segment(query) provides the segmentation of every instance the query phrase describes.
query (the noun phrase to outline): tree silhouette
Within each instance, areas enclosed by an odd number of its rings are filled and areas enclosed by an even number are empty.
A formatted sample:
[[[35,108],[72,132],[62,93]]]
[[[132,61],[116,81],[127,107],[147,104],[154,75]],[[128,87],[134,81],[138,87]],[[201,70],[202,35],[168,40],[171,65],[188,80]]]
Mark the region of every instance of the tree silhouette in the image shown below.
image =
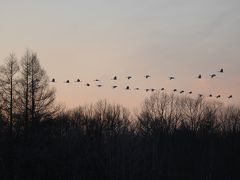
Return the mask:
[[[11,53],[7,59],[6,58],[5,64],[0,67],[0,83],[1,91],[0,89],[1,95],[1,102],[5,105],[2,105],[2,110],[4,110],[6,118],[9,120],[9,132],[10,136],[12,136],[13,128],[13,116],[16,103],[16,89],[17,83],[16,74],[18,73],[19,69],[19,68],[15,54]]]
[[[49,118],[55,111],[54,107],[55,93],[54,89],[49,88],[49,80],[45,72],[42,68],[40,64],[36,53],[27,50],[21,61],[21,73],[19,87],[20,101],[19,107],[24,107],[23,109],[25,113],[24,117],[25,121],[25,136],[28,140],[29,132],[29,125],[30,127],[29,121],[31,121],[32,133],[36,133],[40,121],[44,119]]]

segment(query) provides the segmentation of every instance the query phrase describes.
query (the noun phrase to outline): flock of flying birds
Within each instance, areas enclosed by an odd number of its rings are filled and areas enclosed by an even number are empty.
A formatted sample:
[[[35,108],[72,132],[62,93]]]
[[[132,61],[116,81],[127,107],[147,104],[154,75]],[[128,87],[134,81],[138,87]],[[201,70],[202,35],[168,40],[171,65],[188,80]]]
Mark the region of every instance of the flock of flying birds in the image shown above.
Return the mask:
[[[191,95],[192,93],[193,95],[193,91],[186,92],[183,90],[178,91],[177,89],[176,89],[171,90],[175,93],[179,92],[180,94],[187,93]],[[143,89],[144,91],[149,92],[153,92],[158,90],[159,89],[149,88],[147,89]],[[197,77],[197,79],[201,80],[203,78],[202,74],[199,74]],[[214,78],[218,75],[214,74],[211,74],[209,75],[212,79]],[[119,79],[117,78],[119,77],[115,76],[110,80],[116,81]],[[145,75],[144,78],[147,79],[151,78],[151,76],[149,75]],[[177,79],[173,76],[169,77],[169,80],[173,80]],[[79,79],[73,82],[76,83],[80,83],[83,82]],[[50,82],[52,83],[56,83],[56,81],[54,77]],[[224,73],[224,69],[221,69],[217,72],[220,73]],[[67,80],[63,82],[67,84],[71,83],[70,80]],[[127,76],[126,78],[129,80],[133,79],[132,78],[132,76]],[[100,88],[104,85],[101,84],[97,84],[96,86]],[[92,85],[90,83],[87,83],[84,85],[88,87]],[[118,88],[117,84],[111,87],[114,89]],[[126,85],[125,90],[131,90],[129,86],[127,86]],[[216,96],[214,96],[218,99],[222,97],[220,94]],[[134,90],[138,91],[142,89],[138,88],[134,88],[133,90]],[[203,97],[205,95],[201,94],[198,94],[199,97]],[[228,98],[229,99],[233,98],[233,96],[231,95],[229,95]],[[93,80],[96,82],[100,82],[100,80],[98,79]],[[160,91],[164,91],[166,90],[165,88],[161,88]],[[208,97],[215,97],[211,94],[209,94]]]

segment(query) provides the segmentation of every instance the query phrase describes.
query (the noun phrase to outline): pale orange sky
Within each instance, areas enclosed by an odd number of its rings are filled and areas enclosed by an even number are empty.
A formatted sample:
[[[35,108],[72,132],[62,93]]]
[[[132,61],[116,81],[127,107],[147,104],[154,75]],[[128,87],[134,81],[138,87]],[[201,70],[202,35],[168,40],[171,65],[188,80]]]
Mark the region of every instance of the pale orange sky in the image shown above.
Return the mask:
[[[200,1],[186,0],[181,1],[177,0],[130,0],[112,1],[108,0],[100,1],[94,0],[90,1],[72,0],[68,1],[62,0],[43,0],[38,2],[31,0],[13,1],[1,0],[0,13],[0,26],[1,30],[0,37],[0,63],[12,51],[16,52],[17,56],[21,58],[26,48],[30,48],[38,53],[42,65],[46,70],[50,78],[56,78],[57,82],[54,86],[57,90],[57,101],[64,102],[69,108],[88,103],[94,102],[100,99],[107,99],[111,102],[119,103],[131,108],[136,107],[148,95],[144,92],[127,92],[122,89],[126,86],[145,88],[160,88],[164,87],[170,91],[175,88],[179,89],[190,90],[197,94],[221,94],[225,97],[233,93],[234,99],[230,101],[236,104],[240,103],[240,50],[240,2],[236,0],[204,0]],[[91,87],[87,88],[79,84],[62,84],[67,79],[72,81],[78,78],[92,84],[94,79],[98,78],[102,80],[103,88]],[[207,77],[210,73],[216,73],[221,68],[225,68],[225,73],[217,76],[214,80]],[[116,74],[120,79],[119,83],[114,83],[110,80]],[[195,78],[200,73],[206,77],[200,81]],[[147,81],[142,77],[147,73],[153,77]],[[113,91],[110,86],[117,84],[121,87]],[[167,77],[176,76],[177,80],[169,81]],[[133,78],[130,82],[125,77],[132,74]]]

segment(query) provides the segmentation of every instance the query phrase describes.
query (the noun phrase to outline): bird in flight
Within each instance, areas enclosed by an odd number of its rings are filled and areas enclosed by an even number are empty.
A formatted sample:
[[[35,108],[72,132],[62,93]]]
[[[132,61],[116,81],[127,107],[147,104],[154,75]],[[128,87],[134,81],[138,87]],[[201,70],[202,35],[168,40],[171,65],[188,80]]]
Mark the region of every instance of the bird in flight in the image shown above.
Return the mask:
[[[88,86],[89,88],[90,84],[88,83],[84,86]]]
[[[202,75],[200,73],[198,76],[198,79],[202,79]]]
[[[112,80],[117,80],[118,79],[117,76],[114,76]]]
[[[128,86],[127,85],[125,89],[127,90],[130,90],[130,87]]]
[[[221,98],[221,95],[218,95],[216,98],[219,99],[217,98]]]
[[[224,73],[224,72],[223,68],[218,71],[220,73]]]
[[[66,80],[65,83],[67,83],[67,84],[71,82],[68,80]]]
[[[161,91],[164,91],[165,89],[166,88],[161,88]]]
[[[201,94],[199,94],[200,99],[202,97],[204,96]]]
[[[54,77],[50,82],[55,83],[56,82]]]
[[[234,96],[231,95],[227,98],[230,99]]]
[[[113,89],[115,89],[119,86],[112,86]]]
[[[125,77],[129,80],[133,77],[130,76]]]
[[[76,82],[81,82],[81,80],[79,79],[77,79]]]
[[[96,82],[97,82],[101,81],[98,79],[93,80]]]
[[[153,88],[150,90],[153,92],[156,90]]]
[[[181,93],[180,94],[184,93],[184,90],[183,90],[179,92]]]
[[[134,90],[141,90],[139,88],[135,88]]]
[[[174,80],[176,78],[172,76],[168,78],[171,80]]]
[[[212,93],[211,95],[210,93],[209,97],[213,97]]]
[[[146,93],[147,92],[151,89],[145,89]]]
[[[194,92],[190,91],[189,90],[189,94],[192,94]]]
[[[97,87],[101,87],[103,86],[99,84],[98,86],[97,84]]]
[[[151,77],[150,75],[145,75],[144,77],[147,79]]]
[[[212,78],[216,77],[216,74],[210,74],[211,79]]]
[[[175,92],[177,92],[177,89],[172,90]]]

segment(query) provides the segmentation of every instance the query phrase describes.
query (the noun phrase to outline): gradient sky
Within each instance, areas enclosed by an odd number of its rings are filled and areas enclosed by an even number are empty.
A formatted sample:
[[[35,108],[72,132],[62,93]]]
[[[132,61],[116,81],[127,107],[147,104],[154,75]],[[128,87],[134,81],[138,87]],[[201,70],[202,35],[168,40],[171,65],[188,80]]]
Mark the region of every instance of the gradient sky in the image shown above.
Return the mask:
[[[240,105],[240,0],[122,0],[118,1],[110,0],[43,0],[39,1],[29,0],[0,0],[0,62],[13,51],[20,58],[28,47],[38,53],[42,65],[47,72],[50,78],[56,78],[57,82],[54,86],[57,90],[57,98],[59,102],[64,102],[69,108],[82,104],[94,102],[100,99],[107,99],[111,102],[119,103],[128,107],[136,107],[148,95],[144,92],[123,91],[125,85],[143,88],[160,88],[164,87],[170,90],[174,88],[189,90],[193,90],[195,94],[201,93],[207,95],[211,93],[216,95],[221,94],[225,97],[233,93],[234,99],[230,101]],[[78,78],[91,84],[96,77],[102,80],[103,88],[91,87],[87,88],[79,84],[62,84],[65,79],[74,80]],[[207,77],[210,73],[215,73],[221,68],[225,68],[225,73],[218,76],[213,80]],[[119,76],[120,81],[114,84],[110,79],[115,75]],[[200,73],[206,77],[202,80],[197,80],[196,76]],[[147,81],[142,77],[147,73],[153,77]],[[176,80],[170,82],[167,78],[172,75],[176,76]],[[120,89],[112,90],[111,85],[120,85]],[[132,74],[133,80],[127,81],[125,77]]]

